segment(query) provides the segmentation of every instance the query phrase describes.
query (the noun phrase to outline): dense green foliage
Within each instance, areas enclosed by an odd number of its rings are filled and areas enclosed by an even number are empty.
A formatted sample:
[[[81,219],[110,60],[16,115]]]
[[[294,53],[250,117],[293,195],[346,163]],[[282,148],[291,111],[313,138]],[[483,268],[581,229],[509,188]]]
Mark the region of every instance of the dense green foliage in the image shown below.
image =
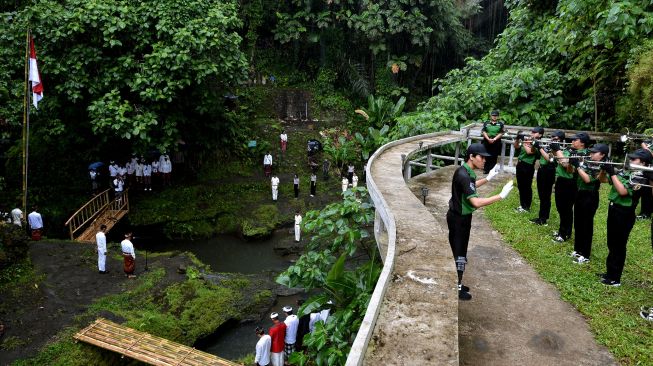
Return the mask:
[[[202,134],[188,135],[200,126],[190,127],[201,123],[202,130],[220,128],[220,102],[223,90],[246,78],[246,60],[239,48],[241,39],[236,32],[241,27],[235,2],[206,0],[170,1],[130,1],[118,3],[106,0],[61,2],[42,0],[7,14],[0,33],[0,79],[8,81],[8,94],[0,94],[1,113],[12,126],[20,126],[23,88],[23,59],[18,56],[25,43],[25,32],[29,26],[35,37],[47,97],[34,117],[35,122],[43,124],[51,135],[60,135],[72,130],[92,132],[98,142],[116,138],[134,141],[135,149],[141,152],[151,146],[163,149],[174,146],[179,137],[201,139]]]
[[[552,229],[558,226],[558,216],[553,214],[548,227],[528,224],[529,216],[516,216],[512,208],[519,205],[518,195],[512,194],[507,199],[486,208],[486,215],[508,244],[513,246],[543,278],[558,288],[562,299],[570,303],[585,316],[598,342],[606,346],[621,365],[647,365],[653,363],[653,327],[639,316],[640,306],[653,306],[653,299],[650,295],[653,291],[653,263],[651,259],[650,220],[637,220],[630,236],[626,262],[620,288],[612,288],[601,284],[596,274],[606,272],[605,261],[608,252],[606,244],[607,201],[608,185],[602,185],[600,193],[600,205],[594,220],[594,232],[591,261],[581,266],[573,262],[569,255],[573,248],[573,244],[556,245],[549,239]],[[538,200],[535,196],[533,208],[538,206]],[[555,202],[553,202],[552,212],[555,212]]]
[[[653,3],[649,1],[561,0],[554,5],[534,6],[536,2],[512,1],[506,4],[511,8],[509,25],[499,37],[495,48],[481,60],[469,59],[464,69],[451,71],[446,78],[434,81],[438,94],[422,106],[419,113],[402,118],[392,135],[398,137],[440,129],[447,129],[484,119],[491,109],[501,109],[503,118],[508,124],[525,125],[538,125],[602,131],[619,130],[621,126],[636,127],[639,118],[645,118],[646,108],[636,109],[639,102],[637,95],[646,96],[646,71],[648,61],[642,46],[653,30]],[[618,99],[624,99],[621,104],[628,104],[635,108],[616,109]],[[630,95],[628,89],[627,67],[632,67]]]
[[[345,191],[343,202],[331,204],[319,211],[308,212],[305,217],[303,227],[311,236],[311,240],[306,246],[306,252],[291,266],[277,278],[277,282],[289,287],[302,287],[309,291],[318,290],[321,294],[311,297],[300,309],[300,314],[308,314],[329,306],[332,312],[326,323],[319,322],[315,330],[304,337],[304,344],[307,348],[307,352],[297,352],[291,355],[290,363],[302,365],[343,365],[364,315],[372,292],[381,269],[378,263],[374,242],[366,229],[374,220],[374,210],[372,205],[368,203],[368,194],[364,188],[356,188]],[[355,255],[359,248],[363,248],[370,260],[349,270],[345,268],[345,261]],[[333,302],[332,306],[327,304],[329,300]]]
[[[12,224],[0,223],[0,271],[12,263],[17,263],[26,258],[28,249],[28,239],[24,228]]]

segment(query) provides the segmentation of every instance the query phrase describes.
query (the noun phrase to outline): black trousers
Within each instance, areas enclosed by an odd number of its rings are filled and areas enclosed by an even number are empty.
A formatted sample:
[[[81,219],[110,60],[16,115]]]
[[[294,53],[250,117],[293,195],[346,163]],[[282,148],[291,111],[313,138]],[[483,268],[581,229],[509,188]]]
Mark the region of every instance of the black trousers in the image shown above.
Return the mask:
[[[522,161],[519,161],[516,167],[516,173],[517,185],[519,192],[520,200],[520,204],[523,209],[529,210],[532,202],[532,182],[535,169],[534,164],[530,164]]]
[[[653,202],[652,187],[641,187],[633,196],[633,207],[636,207],[641,199],[640,215],[646,216],[650,216],[653,212]]]
[[[502,143],[500,139],[491,144],[484,139],[482,142],[486,149],[486,151],[492,156],[486,157],[484,168],[484,174],[488,174],[491,169],[496,165],[498,158],[501,152]]]
[[[294,184],[294,197],[297,198],[298,198],[299,190],[299,186],[298,184]]]
[[[449,232],[449,240],[454,258],[454,260],[458,257],[466,257],[471,229],[472,215],[460,215],[450,210],[447,213],[447,221]]]
[[[538,195],[540,203],[538,219],[539,218],[544,221],[548,220],[550,215],[551,201],[551,197],[555,180],[555,166],[551,164],[539,167],[536,179]]]
[[[555,184],[555,200],[560,221],[559,229],[558,231],[559,235],[565,239],[567,239],[571,237],[573,226],[573,206],[575,201],[577,190],[577,184],[576,179],[573,179],[558,177]]]
[[[310,194],[314,196],[316,193],[316,182],[312,181],[311,180],[310,191],[311,193]]]
[[[635,206],[627,207],[621,206],[611,202],[608,210],[607,229],[607,244],[609,251],[606,261],[606,271],[608,279],[620,282],[626,258],[627,244],[630,233],[634,225],[635,219]]]
[[[576,200],[574,206],[574,226],[575,234],[574,251],[586,258],[590,258],[592,245],[594,217],[599,205],[599,191],[579,190],[577,193]]]

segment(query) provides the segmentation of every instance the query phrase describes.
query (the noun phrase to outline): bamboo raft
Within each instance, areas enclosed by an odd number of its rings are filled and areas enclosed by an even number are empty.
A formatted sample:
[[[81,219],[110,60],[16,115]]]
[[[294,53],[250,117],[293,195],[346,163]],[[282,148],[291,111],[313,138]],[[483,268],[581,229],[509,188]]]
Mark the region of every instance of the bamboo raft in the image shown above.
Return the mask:
[[[76,340],[88,343],[152,365],[167,366],[199,366],[204,365],[227,366],[239,366],[241,365],[172,341],[114,323],[103,318],[99,318],[73,336]]]

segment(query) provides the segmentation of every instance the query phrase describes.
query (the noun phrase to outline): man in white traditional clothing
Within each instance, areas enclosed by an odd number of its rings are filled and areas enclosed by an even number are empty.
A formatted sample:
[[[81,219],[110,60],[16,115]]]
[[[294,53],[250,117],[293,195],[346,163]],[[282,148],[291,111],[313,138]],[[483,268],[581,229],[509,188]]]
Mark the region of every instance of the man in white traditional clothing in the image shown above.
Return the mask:
[[[287,360],[295,350],[296,337],[299,323],[299,320],[297,316],[293,314],[293,310],[292,306],[284,306],[282,310],[286,315],[284,322],[286,324],[285,345],[285,356]]]
[[[270,359],[271,339],[270,335],[265,334],[265,330],[258,326],[255,330],[256,334],[259,338],[256,347],[255,364],[258,366],[268,366],[270,363]]]
[[[277,201],[278,195],[278,188],[280,180],[279,179],[276,175],[277,174],[274,174],[271,179],[272,195],[272,197],[273,201]]]
[[[302,216],[301,216],[299,211],[296,211],[294,219],[295,224],[294,227],[295,242],[300,242],[301,230]]]
[[[35,205],[32,212],[28,216],[28,222],[31,233],[32,240],[37,241],[41,239],[41,235],[44,227],[42,218],[41,214],[37,212],[38,207]]]
[[[285,131],[286,130],[282,130],[281,135],[280,133],[280,138],[281,152],[285,154],[287,148],[288,136]]]
[[[349,181],[348,181],[347,177],[343,177],[342,180],[341,184],[342,186],[342,192],[344,193],[347,189],[349,185]]]
[[[272,170],[273,159],[271,154],[272,153],[268,152],[264,156],[263,162],[265,177],[270,177]]]
[[[357,187],[358,183],[358,178],[356,174],[354,173],[352,177],[352,187],[355,188]]]
[[[121,243],[121,247],[122,253],[124,260],[124,271],[126,275],[130,278],[135,278],[134,271],[135,273],[135,258],[136,256],[133,244],[131,241],[132,237],[132,233],[130,232],[125,233],[125,239]]]
[[[109,272],[106,269],[106,259],[107,251],[106,236],[105,234],[107,229],[106,225],[102,224],[99,231],[96,235],[96,246],[97,244],[96,250],[98,254],[98,270],[100,274],[105,274]]]

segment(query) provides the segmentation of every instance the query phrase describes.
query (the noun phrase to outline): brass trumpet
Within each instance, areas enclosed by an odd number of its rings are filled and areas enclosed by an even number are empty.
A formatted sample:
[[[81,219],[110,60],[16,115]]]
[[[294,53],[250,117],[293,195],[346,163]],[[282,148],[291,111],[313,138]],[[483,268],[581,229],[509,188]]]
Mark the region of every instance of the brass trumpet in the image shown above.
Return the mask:
[[[627,129],[626,128],[626,132],[620,136],[620,140],[622,143],[637,142],[644,142],[648,149],[651,149],[653,146],[653,137],[648,136],[643,134],[636,134],[632,133]]]

